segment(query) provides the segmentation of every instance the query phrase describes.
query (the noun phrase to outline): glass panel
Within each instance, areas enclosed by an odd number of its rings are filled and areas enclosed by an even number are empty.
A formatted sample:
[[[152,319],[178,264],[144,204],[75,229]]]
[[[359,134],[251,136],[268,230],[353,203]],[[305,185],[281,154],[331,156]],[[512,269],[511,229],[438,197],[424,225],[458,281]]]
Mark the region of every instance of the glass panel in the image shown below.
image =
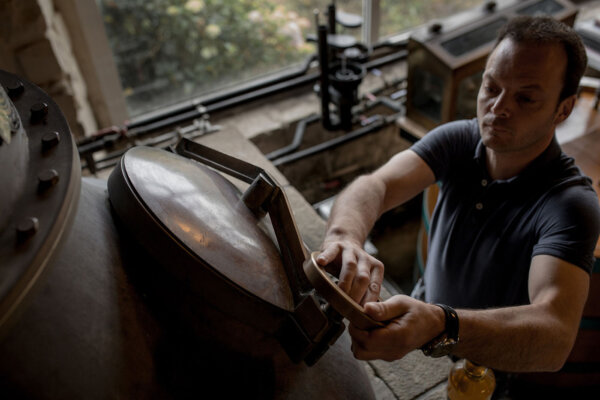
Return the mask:
[[[499,29],[509,20],[506,18],[499,18],[480,27],[479,27],[454,38],[443,42],[441,46],[453,56],[458,57],[481,46],[494,41]]]
[[[134,116],[162,107],[215,91],[225,89],[293,67],[301,68],[310,55],[316,54],[316,45],[305,40],[307,35],[315,33],[313,10],[320,9],[322,23],[326,23],[325,11],[330,1],[322,0],[97,0],[116,61],[130,116]],[[339,10],[361,14],[361,0],[336,1]]]
[[[382,38],[423,24],[432,19],[440,19],[483,4],[483,0],[407,0],[403,1],[393,0],[381,0],[381,17],[379,34]]]
[[[414,82],[413,84],[415,89],[412,95],[412,103],[413,107],[432,120],[436,123],[441,122],[441,116],[443,93],[443,79],[440,77],[424,69],[419,68],[414,70],[413,78]]]
[[[476,117],[477,101],[478,92],[482,81],[483,70],[481,70],[472,75],[465,78],[459,84],[457,94],[455,120],[464,119],[468,119]]]
[[[544,0],[540,2],[526,7],[525,7],[518,11],[518,14],[534,16],[537,15],[552,15],[560,11],[565,7],[558,3],[553,0]]]

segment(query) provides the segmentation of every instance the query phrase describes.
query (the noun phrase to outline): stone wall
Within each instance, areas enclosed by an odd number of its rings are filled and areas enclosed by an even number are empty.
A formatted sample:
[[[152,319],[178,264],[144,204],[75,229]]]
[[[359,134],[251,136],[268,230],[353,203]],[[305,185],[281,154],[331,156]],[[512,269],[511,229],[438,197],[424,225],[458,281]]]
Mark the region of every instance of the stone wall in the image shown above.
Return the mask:
[[[0,68],[16,74],[34,83],[47,92],[63,111],[73,133],[77,138],[95,132],[99,127],[88,99],[87,88],[71,45],[70,36],[61,13],[56,10],[52,0],[1,0],[0,5],[0,13],[3,17],[3,21],[0,25]]]

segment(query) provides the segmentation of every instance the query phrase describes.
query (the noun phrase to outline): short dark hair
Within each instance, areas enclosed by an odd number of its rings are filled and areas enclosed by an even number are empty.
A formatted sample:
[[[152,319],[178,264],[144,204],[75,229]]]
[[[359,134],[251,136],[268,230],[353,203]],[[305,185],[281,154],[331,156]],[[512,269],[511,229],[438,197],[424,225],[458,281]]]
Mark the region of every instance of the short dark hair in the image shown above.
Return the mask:
[[[505,38],[509,38],[518,43],[525,42],[532,42],[538,44],[558,44],[563,46],[567,56],[567,63],[563,86],[559,99],[561,101],[570,96],[577,93],[579,82],[585,71],[587,64],[587,57],[585,48],[579,35],[568,25],[548,16],[540,16],[536,17],[526,16],[519,16],[512,19],[499,30],[495,47]]]

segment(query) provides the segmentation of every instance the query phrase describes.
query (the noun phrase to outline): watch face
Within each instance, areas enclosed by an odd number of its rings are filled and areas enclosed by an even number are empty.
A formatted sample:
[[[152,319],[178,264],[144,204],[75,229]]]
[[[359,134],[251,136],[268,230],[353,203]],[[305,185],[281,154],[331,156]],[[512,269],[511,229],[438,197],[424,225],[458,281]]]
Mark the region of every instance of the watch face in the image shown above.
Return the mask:
[[[437,358],[445,356],[451,353],[457,342],[456,340],[449,338],[444,338],[432,346],[430,354],[428,354],[430,357]]]

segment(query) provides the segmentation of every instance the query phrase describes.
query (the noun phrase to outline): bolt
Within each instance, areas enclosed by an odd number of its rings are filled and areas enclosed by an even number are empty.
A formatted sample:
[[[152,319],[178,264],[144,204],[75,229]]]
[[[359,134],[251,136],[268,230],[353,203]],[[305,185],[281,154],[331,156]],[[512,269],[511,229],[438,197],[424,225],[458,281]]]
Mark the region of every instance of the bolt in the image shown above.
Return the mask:
[[[22,82],[16,79],[11,79],[9,83],[6,85],[7,93],[12,100],[13,98],[13,100],[21,95],[24,91],[24,86]]]
[[[440,22],[433,22],[429,27],[429,32],[435,34],[440,34],[442,30],[443,26]]]
[[[42,151],[46,151],[54,147],[59,143],[60,139],[60,134],[55,131],[51,131],[46,133],[42,136]]]
[[[39,227],[39,222],[37,218],[33,217],[27,217],[22,220],[18,223],[16,228],[17,232],[17,239],[20,244],[25,241],[34,235],[38,231]]]
[[[36,103],[32,106],[30,110],[31,114],[31,121],[34,122],[39,122],[47,116],[48,112],[48,105],[43,102],[39,102],[41,103]]]
[[[53,169],[49,169],[42,172],[38,175],[39,182],[38,185],[38,189],[40,192],[44,191],[57,184],[59,180],[59,175],[57,171]]]
[[[489,12],[494,12],[496,9],[497,5],[496,1],[487,1],[485,4],[485,10]]]

